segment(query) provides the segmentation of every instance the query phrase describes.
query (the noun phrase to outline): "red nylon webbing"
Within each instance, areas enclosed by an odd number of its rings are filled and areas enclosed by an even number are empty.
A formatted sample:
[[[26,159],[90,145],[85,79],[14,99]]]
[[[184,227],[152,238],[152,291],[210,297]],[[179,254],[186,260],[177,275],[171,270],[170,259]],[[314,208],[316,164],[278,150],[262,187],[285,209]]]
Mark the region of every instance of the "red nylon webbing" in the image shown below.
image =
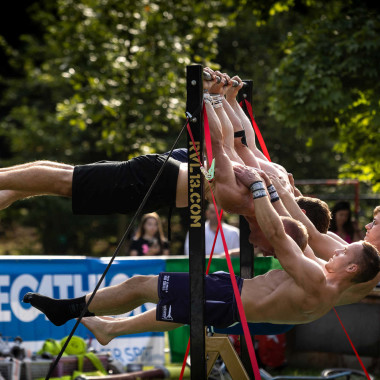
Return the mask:
[[[206,270],[206,274],[210,273],[209,272],[212,259],[216,242],[218,236],[219,230],[219,222],[217,228],[215,235],[212,248],[208,262],[208,265]],[[217,214],[220,221],[220,225],[221,225],[222,215],[223,215],[223,211],[222,209],[219,216],[217,212]]]
[[[228,266],[240,316],[243,329],[252,366],[254,372],[255,378],[260,379],[261,378],[248,326],[236,281],[232,265],[227,246],[225,241],[224,234],[221,224],[222,211],[218,220],[218,227],[220,231],[225,252]],[[245,99],[245,103],[251,119],[253,127],[257,136],[264,155],[270,162],[271,160],[263,138],[259,129],[254,119],[251,104]],[[335,308],[333,309],[350,344],[362,368],[366,375],[367,380],[371,380],[371,379],[346,329]],[[206,147],[209,140],[211,148],[211,142],[207,114],[204,107],[203,111],[205,119],[205,131]],[[190,339],[189,341],[181,373],[180,380],[182,380],[186,361],[190,346]],[[187,127],[200,163],[202,165],[189,125]],[[215,209],[218,214],[217,207],[211,187],[210,187]],[[212,249],[206,274],[209,269],[213,251]],[[207,154],[209,162],[212,162],[212,155]],[[218,231],[217,231],[215,236],[213,248],[216,240]],[[207,131],[207,138],[206,135],[206,129]]]
[[[224,234],[220,221],[220,218],[218,218],[218,224],[220,231],[225,252],[227,263],[236,301],[237,303],[240,318],[242,325],[247,347],[251,362],[252,367],[254,374],[256,380],[261,379],[261,377],[254,350],[251,336],[249,330],[247,321],[244,310],[236,280],[231,260],[228,251],[227,245],[225,241]],[[199,163],[202,164],[199,154],[196,148],[192,133],[188,123],[187,128],[195,149]],[[206,115],[205,122],[205,131],[208,130],[207,134],[205,132],[205,140],[207,135],[210,138],[208,119]],[[210,186],[210,192],[212,196],[213,201],[216,212],[218,213],[216,204],[213,192]],[[203,108],[203,113],[206,114],[205,108]],[[210,144],[211,146],[211,139]]]
[[[181,371],[180,375],[179,380],[182,380],[183,378],[184,373],[186,365],[188,354],[189,356],[190,346],[190,339],[189,337],[187,347],[184,358],[182,365]]]
[[[251,362],[252,368],[254,373],[255,379],[259,380],[261,377],[253,345],[252,340],[240,295],[235,276],[232,264],[227,245],[225,240],[224,233],[221,223],[221,214],[218,218],[218,225],[220,232],[225,252],[228,267],[230,275],[235,297],[237,304],[245,338]],[[204,124],[206,145],[211,145],[211,141],[210,132],[206,109],[204,106],[203,110],[204,118]],[[213,200],[215,211],[218,216],[218,210],[212,189],[209,183],[210,188],[210,192]],[[207,138],[209,140],[207,143]]]
[[[349,335],[344,326],[342,321],[337,312],[335,308],[333,308],[334,311],[341,325],[342,329],[343,329],[350,344],[365,374],[368,380],[372,380],[371,379],[360,357]]]
[[[184,371],[186,366],[187,358],[189,354],[190,348],[190,339],[189,337],[187,347],[182,365],[181,371],[180,375],[179,380],[182,380],[183,378]],[[208,266],[206,270],[206,274],[210,273],[209,272],[210,267],[214,251],[215,245],[219,231],[219,222],[218,225],[215,235],[212,248],[208,262]],[[223,211],[222,209],[220,215],[218,215],[218,219],[222,220]]]
[[[253,115],[252,107],[250,103],[245,99],[244,98],[245,104],[246,106],[251,119],[252,124],[259,142],[264,155],[265,155],[269,162],[270,161],[271,162],[270,156],[265,144],[264,140],[261,134],[260,130],[255,121]],[[240,106],[242,106],[242,102],[240,102]]]
[[[245,104],[249,113],[253,127],[258,138],[259,142],[264,154],[267,158],[270,162],[271,160],[269,154],[267,150],[266,146],[259,129],[253,117],[253,113],[251,104],[245,99]],[[339,316],[335,308],[333,308],[334,311],[342,327],[357,358],[366,375],[367,379],[370,380],[370,377],[357,351],[347,331],[344,326],[342,321]],[[242,106],[242,102],[240,102],[240,106]]]
[[[256,380],[261,380],[260,370],[259,369],[251,337],[241,298],[237,284],[230,256],[228,250],[224,235],[224,232],[219,219],[218,218],[218,223],[220,230],[221,235],[226,257],[228,267],[230,275],[235,297],[238,308],[240,319],[243,329],[244,335],[246,342],[248,351],[250,358],[254,376]],[[213,201],[215,209],[217,210],[217,208],[213,192],[210,188]]]

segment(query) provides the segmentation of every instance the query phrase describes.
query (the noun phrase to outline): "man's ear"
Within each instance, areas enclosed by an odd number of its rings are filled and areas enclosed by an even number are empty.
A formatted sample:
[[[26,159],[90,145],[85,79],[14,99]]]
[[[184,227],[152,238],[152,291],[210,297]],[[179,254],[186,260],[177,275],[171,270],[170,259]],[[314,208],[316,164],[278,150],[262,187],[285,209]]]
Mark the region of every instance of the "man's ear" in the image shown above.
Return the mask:
[[[358,269],[358,265],[354,263],[351,263],[346,269],[347,272],[351,273],[355,273]]]
[[[306,216],[306,210],[301,208],[301,210]]]

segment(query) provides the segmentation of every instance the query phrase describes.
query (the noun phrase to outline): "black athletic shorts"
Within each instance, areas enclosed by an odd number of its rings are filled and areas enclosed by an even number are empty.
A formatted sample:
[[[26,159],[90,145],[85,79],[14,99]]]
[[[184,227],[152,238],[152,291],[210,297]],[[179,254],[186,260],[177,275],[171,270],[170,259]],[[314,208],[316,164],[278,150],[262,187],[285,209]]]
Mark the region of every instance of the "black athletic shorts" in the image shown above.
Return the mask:
[[[163,272],[159,274],[158,285],[158,292],[159,300],[156,310],[156,320],[163,321],[185,324],[190,324],[190,298],[189,273],[181,273]],[[231,281],[230,275],[225,272],[217,272],[205,276],[205,325],[209,325],[221,328],[225,328],[236,322],[240,322],[240,319]],[[243,284],[243,279],[235,275],[240,294]]]
[[[74,214],[101,215],[105,214],[134,212],[138,209],[149,188],[166,159],[164,155],[153,154],[136,157],[128,161],[120,162],[102,161],[92,164],[75,166],[73,174],[72,195],[72,209]],[[180,162],[170,157],[152,191],[142,211],[144,213],[155,211],[164,206],[175,206],[177,181],[179,170]]]

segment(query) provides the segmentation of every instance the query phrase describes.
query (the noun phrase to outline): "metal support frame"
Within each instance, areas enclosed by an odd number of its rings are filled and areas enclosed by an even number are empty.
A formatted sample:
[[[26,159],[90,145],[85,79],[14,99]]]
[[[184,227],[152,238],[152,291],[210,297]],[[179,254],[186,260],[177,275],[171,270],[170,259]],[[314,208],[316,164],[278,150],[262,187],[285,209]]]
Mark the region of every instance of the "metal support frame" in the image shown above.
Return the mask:
[[[205,239],[204,216],[203,180],[197,156],[192,141],[188,134],[188,182],[189,188],[188,195],[189,215],[190,219],[189,228],[189,263],[190,285],[190,297],[191,301],[190,312],[191,316],[190,333],[191,377],[192,380],[200,380],[207,379],[205,355],[204,310],[204,286],[205,264]],[[197,149],[200,155],[201,161],[203,158],[203,121],[202,114],[203,92],[203,67],[200,65],[191,65],[186,67],[187,79],[187,94],[186,113],[191,115],[190,120],[190,125]]]
[[[240,276],[246,279],[253,278],[254,274],[254,250],[253,246],[249,241],[249,236],[250,232],[248,223],[244,217],[240,216],[239,220],[240,234]],[[239,91],[237,99],[239,102],[243,101],[242,107],[250,120],[250,117],[244,103],[244,98],[252,105],[253,80],[243,80],[247,84]],[[241,342],[241,360],[251,379],[255,378],[254,377],[253,371],[247,347],[243,334],[240,338]]]
[[[233,379],[246,380],[253,379],[247,373],[236,352],[229,338],[225,336],[221,336],[217,337],[213,336],[214,337],[206,337],[207,363],[207,372],[208,376],[209,376],[216,360],[217,360],[218,356],[220,355],[227,368],[229,373]]]

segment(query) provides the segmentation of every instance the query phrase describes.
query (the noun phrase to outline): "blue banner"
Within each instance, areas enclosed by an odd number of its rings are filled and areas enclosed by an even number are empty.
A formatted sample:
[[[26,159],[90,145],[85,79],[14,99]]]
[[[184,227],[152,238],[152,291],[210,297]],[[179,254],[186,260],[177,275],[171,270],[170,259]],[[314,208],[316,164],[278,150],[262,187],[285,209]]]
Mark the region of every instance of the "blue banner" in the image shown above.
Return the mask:
[[[58,327],[54,326],[40,311],[21,301],[26,292],[37,292],[47,296],[60,299],[80,297],[92,291],[96,285],[109,262],[110,258],[66,257],[60,256],[56,257],[2,256],[0,260],[0,333],[11,341],[17,336],[21,337],[29,350],[34,352],[40,349],[44,340],[48,338],[61,339],[69,334],[75,324],[75,320]],[[159,363],[163,358],[164,333],[146,333],[121,338],[120,342],[124,341],[122,347],[118,346],[117,339],[110,343],[110,349],[118,353],[119,359],[126,363],[139,361],[144,356],[155,357]],[[116,259],[111,266],[101,287],[116,285],[137,274],[144,275],[157,274],[165,269],[166,264],[164,259],[159,259],[122,257]],[[79,325],[75,334],[93,342],[95,347],[99,348],[92,335],[84,326]],[[145,304],[125,316],[135,315],[155,307],[153,304]],[[154,345],[157,337],[159,350],[155,350]],[[128,347],[128,339],[132,339],[133,346]],[[149,343],[147,347],[147,338]]]

